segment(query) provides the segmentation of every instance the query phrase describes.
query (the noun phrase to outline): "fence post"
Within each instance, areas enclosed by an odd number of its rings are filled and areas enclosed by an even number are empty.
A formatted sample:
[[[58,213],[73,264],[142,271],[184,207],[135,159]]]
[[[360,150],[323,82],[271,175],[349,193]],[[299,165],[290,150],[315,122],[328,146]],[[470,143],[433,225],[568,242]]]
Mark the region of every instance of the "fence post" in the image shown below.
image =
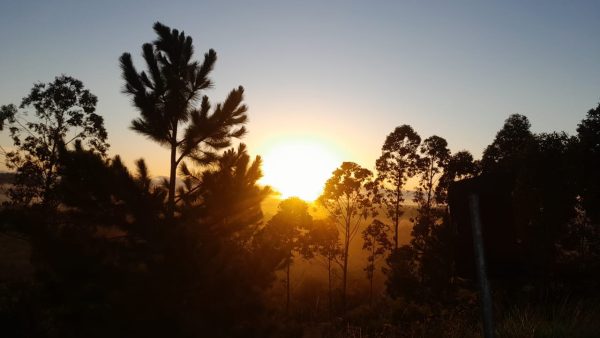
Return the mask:
[[[475,264],[480,293],[481,306],[483,322],[484,334],[484,338],[493,338],[494,336],[492,306],[492,302],[489,282],[487,278],[484,254],[484,248],[479,203],[479,196],[475,193],[471,193],[469,196],[469,204],[471,224],[475,258]]]

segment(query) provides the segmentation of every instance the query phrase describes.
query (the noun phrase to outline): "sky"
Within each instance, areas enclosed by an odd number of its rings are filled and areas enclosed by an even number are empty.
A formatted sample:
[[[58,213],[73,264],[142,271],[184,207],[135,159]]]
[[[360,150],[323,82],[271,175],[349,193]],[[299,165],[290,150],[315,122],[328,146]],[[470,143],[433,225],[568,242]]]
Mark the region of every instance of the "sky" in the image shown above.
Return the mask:
[[[399,125],[409,124],[424,138],[435,134],[444,137],[452,151],[467,149],[478,158],[511,113],[528,115],[534,132],[565,131],[572,134],[589,109],[596,106],[600,100],[600,1],[197,1],[50,1],[2,0],[0,9],[0,104],[19,103],[35,82],[51,82],[56,75],[65,74],[78,78],[99,98],[97,112],[104,116],[113,155],[119,154],[130,166],[137,158],[144,157],[155,175],[167,175],[168,152],[129,129],[129,125],[138,113],[124,94],[118,59],[123,52],[131,53],[139,70],[144,67],[140,57],[142,44],[154,40],[153,23],[158,21],[192,35],[198,59],[210,48],[216,49],[219,58],[212,76],[215,86],[206,93],[214,103],[222,101],[230,90],[243,84],[249,111],[249,133],[244,140],[252,154],[260,154],[278,139],[289,137],[318,139],[337,149],[341,158],[372,168],[387,134]],[[1,145],[9,144],[6,135],[0,135]]]

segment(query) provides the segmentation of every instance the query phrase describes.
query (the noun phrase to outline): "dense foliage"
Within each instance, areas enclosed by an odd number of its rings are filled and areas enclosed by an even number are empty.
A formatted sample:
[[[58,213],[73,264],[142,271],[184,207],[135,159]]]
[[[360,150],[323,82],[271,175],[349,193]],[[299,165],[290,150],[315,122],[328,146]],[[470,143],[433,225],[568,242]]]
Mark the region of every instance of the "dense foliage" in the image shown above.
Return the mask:
[[[81,81],[62,74],[49,84],[38,83],[31,89],[30,94],[23,99],[18,109],[15,105],[11,104],[0,107],[0,131],[7,125],[14,148],[11,152],[1,148],[7,167],[16,171],[15,184],[8,191],[12,204],[25,206],[35,203],[41,203],[49,207],[55,207],[58,202],[54,191],[59,179],[57,171],[59,164],[59,154],[65,148],[85,142],[88,148],[104,155],[108,147],[106,142],[107,136],[102,117],[95,113],[97,98],[89,90],[85,89]]]

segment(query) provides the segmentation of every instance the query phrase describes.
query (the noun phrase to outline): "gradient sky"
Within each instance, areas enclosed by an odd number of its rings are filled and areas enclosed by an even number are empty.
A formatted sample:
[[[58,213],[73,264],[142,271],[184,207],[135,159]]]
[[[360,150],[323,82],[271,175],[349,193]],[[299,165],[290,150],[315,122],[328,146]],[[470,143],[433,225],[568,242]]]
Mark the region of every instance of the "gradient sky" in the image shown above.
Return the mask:
[[[253,154],[260,154],[273,139],[287,135],[308,135],[326,140],[341,150],[345,159],[372,168],[387,134],[400,124],[410,124],[424,138],[434,134],[445,137],[452,151],[468,149],[478,158],[484,147],[491,142],[509,113],[528,115],[534,132],[561,130],[574,134],[577,124],[600,99],[600,1],[500,1],[493,3],[486,1],[238,1],[17,1],[3,0],[0,9],[0,104],[18,103],[36,81],[48,82],[62,73],[79,78],[99,99],[97,112],[105,117],[112,154],[120,154],[129,165],[138,157],[146,158],[155,175],[167,174],[167,151],[128,129],[130,121],[139,115],[123,93],[118,58],[125,51],[139,57],[142,44],[156,38],[151,26],[156,20],[193,36],[198,59],[209,48],[216,49],[219,58],[212,76],[216,87],[207,93],[213,102],[221,101],[232,88],[242,84],[246,89],[246,102],[249,106],[250,132],[244,140]],[[5,146],[9,140],[3,134],[0,141]],[[140,69],[143,65],[138,57],[136,64]]]

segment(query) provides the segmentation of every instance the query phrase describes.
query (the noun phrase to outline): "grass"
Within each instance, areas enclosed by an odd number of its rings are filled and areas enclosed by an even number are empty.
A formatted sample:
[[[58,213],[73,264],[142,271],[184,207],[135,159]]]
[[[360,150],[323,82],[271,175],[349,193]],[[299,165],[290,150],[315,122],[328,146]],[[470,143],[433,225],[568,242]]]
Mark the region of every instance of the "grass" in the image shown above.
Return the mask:
[[[571,301],[566,299],[562,302],[543,306],[541,305],[527,305],[511,308],[498,325],[496,330],[499,337],[545,337],[549,338],[570,337],[584,338],[600,337],[600,306],[597,300],[585,300]]]
[[[476,307],[434,309],[430,306],[389,300],[380,302],[372,307],[362,306],[353,310],[347,317],[348,321],[339,320],[332,322],[306,326],[304,330],[307,337],[349,338],[347,337],[376,338],[408,337],[413,338],[439,337],[458,338],[482,337],[482,330],[478,311]],[[521,338],[583,338],[600,337],[600,305],[597,299],[573,300],[566,298],[561,302],[533,304],[521,303],[507,307],[502,313],[497,312],[495,327],[496,337]]]

